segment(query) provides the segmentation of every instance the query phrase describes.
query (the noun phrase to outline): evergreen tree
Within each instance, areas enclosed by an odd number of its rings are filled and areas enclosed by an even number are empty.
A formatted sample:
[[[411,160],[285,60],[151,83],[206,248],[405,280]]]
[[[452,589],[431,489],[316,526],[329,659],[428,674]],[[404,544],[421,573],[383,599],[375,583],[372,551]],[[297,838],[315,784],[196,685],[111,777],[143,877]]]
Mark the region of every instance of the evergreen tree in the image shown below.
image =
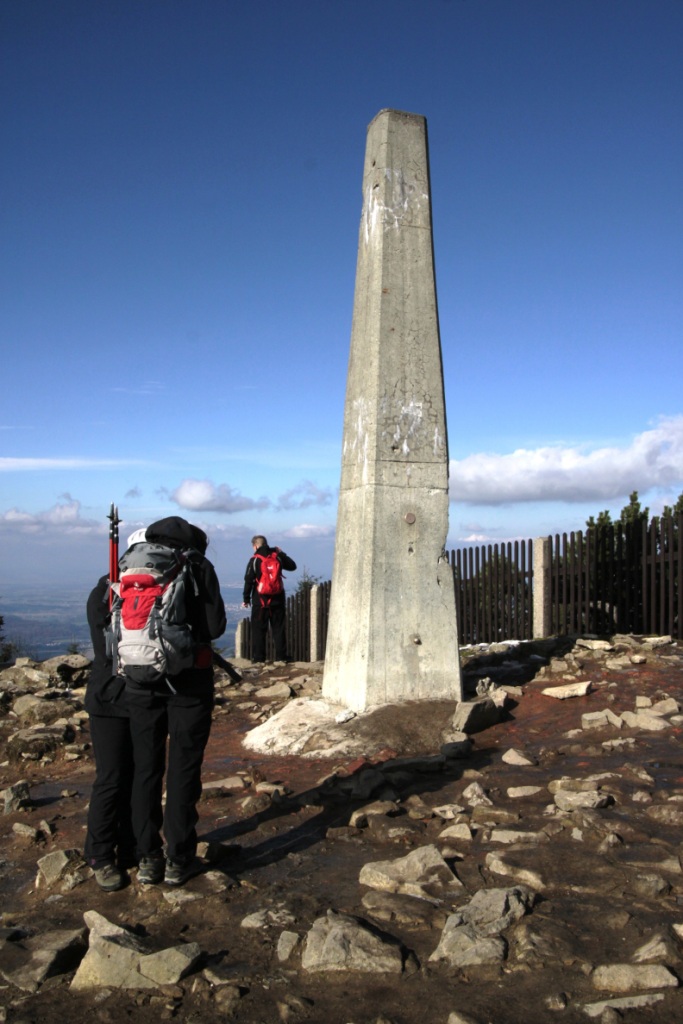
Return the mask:
[[[665,506],[662,513],[662,519],[675,518],[683,514],[683,493],[680,494],[674,506]]]
[[[621,512],[619,522],[623,528],[647,525],[649,520],[649,508],[641,509],[641,505],[639,499],[637,490],[630,493],[629,504],[624,507]]]
[[[5,637],[4,630],[4,616],[0,615],[0,662],[9,661],[16,655],[17,645]]]
[[[302,570],[302,574],[298,582],[295,594],[308,593],[313,587],[321,582],[321,577],[312,575],[304,565]]]
[[[590,516],[586,523],[587,529],[602,529],[612,525],[611,513],[606,509],[598,514],[597,520],[592,516]]]
[[[670,570],[650,569],[651,562],[643,563],[645,551],[660,554],[667,550],[674,551],[678,549],[678,528],[683,509],[683,493],[672,507],[666,505],[661,516],[650,519],[650,509],[642,506],[637,491],[633,491],[617,520],[613,520],[608,510],[602,511],[596,518],[591,516],[586,523],[590,552],[589,572],[591,593],[602,596],[595,599],[608,613],[610,622],[624,632],[635,632],[643,628],[644,598],[647,592],[651,604],[653,594],[664,593],[661,576],[657,576],[657,581],[644,584],[644,572],[667,572]],[[644,585],[650,589],[644,591]]]

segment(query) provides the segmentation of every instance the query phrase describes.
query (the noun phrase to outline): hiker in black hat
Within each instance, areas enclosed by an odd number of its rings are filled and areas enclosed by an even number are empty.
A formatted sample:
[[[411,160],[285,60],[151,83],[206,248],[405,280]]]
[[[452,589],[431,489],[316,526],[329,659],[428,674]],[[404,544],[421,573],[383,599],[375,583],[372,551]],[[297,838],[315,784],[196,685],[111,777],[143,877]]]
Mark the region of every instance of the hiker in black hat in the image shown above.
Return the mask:
[[[205,747],[209,737],[214,699],[213,664],[211,642],[221,636],[226,627],[225,609],[214,567],[205,555],[209,540],[203,531],[180,517],[170,517],[149,525],[145,537],[152,556],[154,548],[172,548],[187,566],[189,582],[185,588],[186,621],[191,628],[194,650],[194,664],[152,682],[135,681],[132,669],[124,665],[126,676],[126,698],[129,708],[135,763],[132,799],[133,824],[140,858],[138,880],[144,884],[182,885],[197,869],[197,805],[201,792],[201,771]],[[166,802],[162,811],[164,771],[166,775]]]

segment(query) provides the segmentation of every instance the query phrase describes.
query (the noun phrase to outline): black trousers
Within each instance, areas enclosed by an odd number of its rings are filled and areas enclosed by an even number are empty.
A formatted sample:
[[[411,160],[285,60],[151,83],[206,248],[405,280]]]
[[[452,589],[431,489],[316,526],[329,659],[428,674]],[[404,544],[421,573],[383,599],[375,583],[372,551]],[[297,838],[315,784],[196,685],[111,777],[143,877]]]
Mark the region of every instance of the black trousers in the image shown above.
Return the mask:
[[[266,639],[269,626],[272,634],[274,648],[275,660],[285,660],[287,656],[286,623],[286,607],[284,597],[272,597],[269,603],[261,603],[262,599],[256,594],[252,603],[251,625],[252,629],[252,660],[256,662],[266,661]]]
[[[96,778],[92,789],[88,813],[84,855],[89,865],[94,868],[117,862],[123,867],[130,866],[136,862],[134,834],[131,817],[131,798],[133,782],[133,748],[128,717],[90,715],[90,734],[94,749],[96,768]]]
[[[128,685],[126,695],[129,712],[135,764],[132,798],[132,818],[139,857],[146,857],[159,853],[163,848],[162,831],[168,858],[182,863],[195,856],[197,842],[196,825],[198,820],[197,803],[201,794],[201,771],[204,753],[210,732],[213,704],[213,688],[199,687],[197,693],[173,693],[169,688],[152,690]],[[162,809],[163,779],[166,771],[166,802]]]

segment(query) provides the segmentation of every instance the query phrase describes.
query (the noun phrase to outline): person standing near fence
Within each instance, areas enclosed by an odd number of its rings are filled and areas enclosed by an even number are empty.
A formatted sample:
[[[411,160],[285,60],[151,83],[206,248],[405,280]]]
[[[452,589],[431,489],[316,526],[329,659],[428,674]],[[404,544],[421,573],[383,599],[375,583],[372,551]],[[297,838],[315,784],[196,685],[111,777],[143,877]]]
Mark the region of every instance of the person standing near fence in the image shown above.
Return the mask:
[[[295,571],[297,567],[295,562],[278,547],[271,548],[263,535],[255,535],[252,539],[253,555],[246,566],[243,595],[243,608],[251,607],[252,644],[252,662],[265,663],[267,631],[270,625],[276,661],[288,661],[286,630],[286,603],[284,586],[282,580],[282,570]]]

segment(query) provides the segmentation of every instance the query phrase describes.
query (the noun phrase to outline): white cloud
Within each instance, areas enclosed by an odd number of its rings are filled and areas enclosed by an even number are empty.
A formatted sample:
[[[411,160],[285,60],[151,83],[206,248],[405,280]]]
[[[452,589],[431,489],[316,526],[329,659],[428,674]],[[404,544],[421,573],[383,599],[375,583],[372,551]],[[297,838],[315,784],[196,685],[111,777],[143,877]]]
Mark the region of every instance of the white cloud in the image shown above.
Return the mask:
[[[80,513],[81,503],[65,494],[61,501],[47,510],[32,514],[13,507],[0,516],[0,532],[5,535],[12,533],[62,537],[66,535],[101,535],[108,532],[108,526],[104,518],[101,522],[82,518]]]
[[[304,539],[309,539],[319,537],[323,538],[333,536],[335,532],[335,525],[300,524],[284,531],[284,536],[289,538]]]
[[[328,506],[332,501],[334,496],[331,488],[320,488],[309,480],[305,480],[296,486],[290,489],[278,498],[277,506],[278,510],[294,510],[307,508],[313,506]]]
[[[507,455],[481,453],[450,462],[450,494],[452,502],[480,505],[496,505],[530,502],[566,502],[607,501],[626,496],[636,489],[641,495],[652,488],[683,488],[683,416],[661,419],[657,427],[639,434],[625,447],[608,447],[587,451],[581,447],[544,447],[533,450],[520,449]]]
[[[254,509],[262,510],[271,507],[271,501],[264,497],[256,500],[242,495],[227,484],[216,485],[208,480],[185,479],[170,495],[171,500],[182,508],[193,511],[215,511],[229,514]]]

